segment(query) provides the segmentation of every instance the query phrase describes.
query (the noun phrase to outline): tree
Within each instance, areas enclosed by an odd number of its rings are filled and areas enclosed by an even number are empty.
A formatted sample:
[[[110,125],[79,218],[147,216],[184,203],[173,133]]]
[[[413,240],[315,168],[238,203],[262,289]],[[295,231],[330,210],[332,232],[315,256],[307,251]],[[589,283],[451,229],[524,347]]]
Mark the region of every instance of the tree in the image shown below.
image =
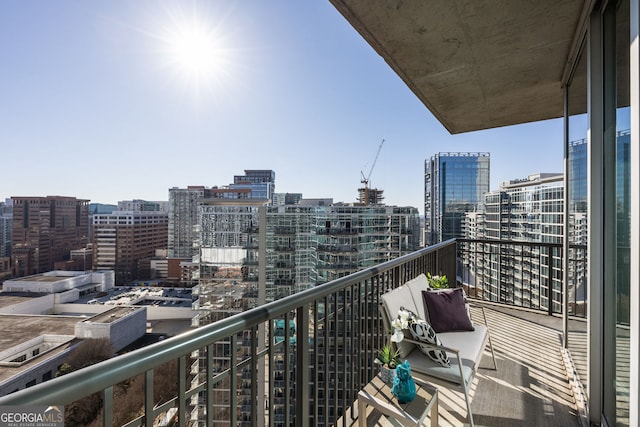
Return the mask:
[[[62,376],[74,371],[111,358],[114,354],[112,346],[108,339],[104,338],[100,339],[87,339],[80,342],[71,352],[65,363],[64,363],[56,374],[56,377]],[[72,403],[65,407],[65,426],[82,426],[86,425],[95,419],[99,412],[102,406],[102,400],[99,393],[95,393]]]

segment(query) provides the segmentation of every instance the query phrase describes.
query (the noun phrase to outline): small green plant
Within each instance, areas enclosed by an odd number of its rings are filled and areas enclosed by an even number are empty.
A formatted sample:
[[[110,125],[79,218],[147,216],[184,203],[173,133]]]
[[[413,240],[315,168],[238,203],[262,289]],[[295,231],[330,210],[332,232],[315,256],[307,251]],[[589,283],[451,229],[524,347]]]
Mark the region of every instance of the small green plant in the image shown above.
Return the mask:
[[[391,345],[386,345],[378,350],[378,355],[375,360],[375,363],[383,365],[393,369],[400,363],[400,350],[394,350]]]
[[[427,279],[430,286],[431,287],[435,289],[439,289],[448,288],[448,281],[446,275],[440,275],[432,276],[431,273],[427,273]]]

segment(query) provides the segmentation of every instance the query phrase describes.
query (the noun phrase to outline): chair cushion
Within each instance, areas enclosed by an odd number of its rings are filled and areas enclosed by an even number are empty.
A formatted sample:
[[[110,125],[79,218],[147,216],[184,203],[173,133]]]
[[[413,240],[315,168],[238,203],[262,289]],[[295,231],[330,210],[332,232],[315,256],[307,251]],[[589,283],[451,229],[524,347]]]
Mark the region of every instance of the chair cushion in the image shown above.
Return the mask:
[[[412,300],[414,308],[410,309],[415,313],[422,319],[429,320],[426,316],[423,297],[421,292],[431,289],[428,282],[427,276],[423,273],[411,280],[410,280],[403,285],[409,289],[412,296]],[[410,304],[406,303],[404,304],[408,307]]]
[[[435,331],[439,333],[443,332],[460,331],[473,331],[474,327],[468,315],[462,288],[455,288],[436,292],[432,291],[423,291],[422,294],[424,301],[425,309],[428,314],[429,322]]]
[[[453,383],[458,384],[463,384],[462,380],[464,377],[464,384],[468,385],[481,361],[486,343],[488,339],[488,329],[482,325],[476,325],[475,330],[468,332],[453,332],[437,334],[444,346],[460,350],[460,356],[462,363],[462,379],[460,373],[460,370],[457,357],[450,357],[450,366],[446,367],[439,364],[428,357],[425,357],[423,353],[417,349],[411,352],[405,359],[409,361],[412,371]]]
[[[421,351],[415,348],[406,358],[410,365],[413,373],[418,375],[421,374],[456,384],[469,384],[474,374],[473,362],[465,359],[462,362],[462,378],[461,376],[457,358],[451,358],[449,367],[442,366],[430,358],[425,356]]]
[[[475,369],[480,364],[489,335],[488,328],[483,325],[475,325],[474,331],[470,331],[439,333],[438,336],[444,346],[460,350],[460,355],[463,360],[468,360],[472,362]]]
[[[389,331],[391,330],[391,322],[396,319],[399,310],[404,306],[413,311],[413,307],[409,307],[413,301],[410,291],[405,285],[385,293],[381,296],[382,304],[386,313],[385,324]],[[413,343],[406,341],[397,342],[397,347],[400,352],[400,357],[404,358],[416,347]]]

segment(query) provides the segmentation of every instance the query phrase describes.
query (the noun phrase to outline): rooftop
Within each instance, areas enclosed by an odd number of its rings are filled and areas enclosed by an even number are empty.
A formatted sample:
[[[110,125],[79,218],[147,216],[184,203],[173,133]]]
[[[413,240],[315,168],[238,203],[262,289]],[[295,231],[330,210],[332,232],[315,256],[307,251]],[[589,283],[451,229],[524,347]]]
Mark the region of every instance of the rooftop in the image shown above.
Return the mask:
[[[51,283],[63,280],[66,280],[73,276],[66,275],[44,274],[33,275],[29,276],[12,279],[10,280],[13,281],[38,282],[42,282]]]
[[[75,325],[81,318],[69,316],[45,316],[23,315],[0,315],[0,330],[2,330],[2,334],[0,334],[0,349],[6,350],[43,335],[60,335],[75,336]],[[0,382],[1,382],[21,371],[29,369],[36,365],[42,361],[42,356],[33,359],[17,367],[4,367],[0,368]],[[66,349],[69,344],[67,343],[47,354],[50,356],[58,353]]]
[[[0,309],[4,308],[24,302],[36,298],[47,295],[43,293],[23,292],[0,292]],[[4,331],[6,329],[1,329]]]
[[[141,308],[133,307],[115,307],[97,315],[87,319],[83,320],[84,322],[99,323],[111,323],[117,320],[122,318],[136,310],[138,310]]]

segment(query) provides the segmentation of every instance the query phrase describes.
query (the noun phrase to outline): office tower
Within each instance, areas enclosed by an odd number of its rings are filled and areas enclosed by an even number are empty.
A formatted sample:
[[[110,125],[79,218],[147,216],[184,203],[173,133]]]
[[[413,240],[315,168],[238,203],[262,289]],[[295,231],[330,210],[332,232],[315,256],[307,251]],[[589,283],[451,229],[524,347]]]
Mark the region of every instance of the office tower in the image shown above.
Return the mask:
[[[169,206],[167,201],[149,201],[138,199],[133,200],[119,201],[117,210],[122,211],[134,211],[138,212],[142,211],[163,212],[168,212],[168,206]]]
[[[156,249],[165,249],[167,245],[168,214],[161,212],[136,212],[114,211],[112,214],[93,215],[93,267],[97,270],[114,270],[116,275],[116,284],[121,285],[138,278],[138,262],[143,259],[154,256]]]
[[[483,195],[489,191],[490,165],[490,153],[439,153],[425,161],[425,245],[429,245],[450,239],[462,237],[462,223],[465,213],[478,211],[483,201]]]
[[[275,192],[275,172],[272,170],[245,170],[245,175],[238,175],[234,176],[234,182],[228,187],[233,188],[247,188],[251,190],[251,198],[263,199],[267,199],[271,200],[273,195]]]
[[[98,203],[90,203],[89,206],[89,215],[100,214],[109,214],[118,209],[117,205]]]
[[[631,134],[629,129],[616,132],[616,257],[620,262],[616,269],[617,290],[619,297],[617,304],[618,310],[616,314],[618,323],[629,325],[631,321],[631,315],[628,302],[631,297],[631,291],[630,287],[632,282],[630,268],[632,257],[630,249],[631,245],[631,179],[630,163],[631,155]]]
[[[11,276],[11,259],[12,233],[12,206],[11,199],[8,199],[4,202],[0,202],[0,279],[6,276]]]
[[[12,228],[12,219],[13,211],[11,199],[8,199],[4,202],[0,202],[0,258],[9,257],[11,256]]]
[[[588,206],[587,202],[588,188],[588,148],[587,138],[569,141],[568,162],[568,211],[569,215],[567,232],[568,250],[567,288],[569,295],[569,310],[570,314],[586,315],[588,294],[587,289]],[[629,129],[623,129],[616,132],[615,154],[616,172],[615,186],[616,236],[616,257],[619,261],[615,271],[618,294],[622,301],[630,296],[629,260],[630,256],[630,187],[629,172],[631,134]],[[619,322],[629,324],[629,308],[621,305],[616,315]]]
[[[88,242],[88,235],[89,229],[88,200],[76,199],[75,197],[48,196],[44,197],[12,197],[13,208],[12,257],[12,269],[15,277],[19,277],[53,270],[55,263],[70,260],[70,250],[84,248]]]

